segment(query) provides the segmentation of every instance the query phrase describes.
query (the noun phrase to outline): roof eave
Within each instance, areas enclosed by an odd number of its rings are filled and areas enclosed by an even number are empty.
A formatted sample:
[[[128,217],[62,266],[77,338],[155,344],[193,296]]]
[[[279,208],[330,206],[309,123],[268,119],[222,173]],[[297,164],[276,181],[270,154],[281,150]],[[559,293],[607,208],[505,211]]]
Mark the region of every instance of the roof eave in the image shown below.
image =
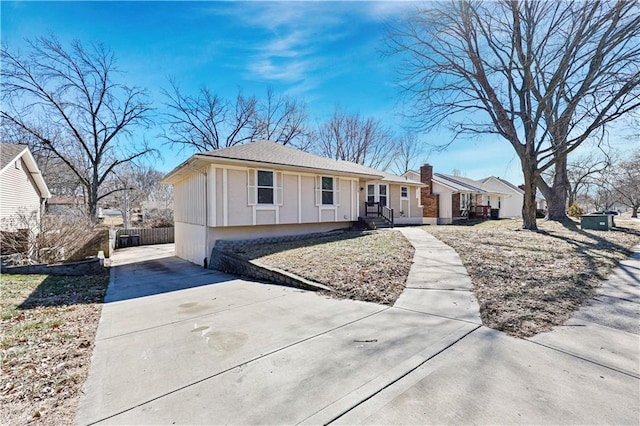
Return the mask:
[[[206,164],[214,164],[237,165],[245,166],[253,168],[258,167],[306,172],[328,173],[332,175],[382,179],[383,175],[363,173],[359,172],[351,172],[329,169],[304,166],[299,166],[270,162],[241,159],[237,159],[203,154],[196,154],[187,160],[168,173],[160,182],[164,184],[173,184],[179,181],[179,176],[185,176],[184,172],[190,165],[192,170],[196,170]]]

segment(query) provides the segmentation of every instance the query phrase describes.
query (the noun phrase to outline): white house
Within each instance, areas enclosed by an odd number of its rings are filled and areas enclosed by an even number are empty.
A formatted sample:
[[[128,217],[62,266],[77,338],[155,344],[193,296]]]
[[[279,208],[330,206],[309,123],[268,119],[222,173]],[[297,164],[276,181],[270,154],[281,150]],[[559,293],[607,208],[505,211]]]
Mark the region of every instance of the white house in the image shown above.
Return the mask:
[[[174,185],[175,250],[177,256],[198,264],[205,262],[217,240],[242,239],[323,232],[348,227],[363,216],[378,215],[395,224],[421,224],[423,213],[420,201],[422,183],[352,163],[325,158],[268,141],[260,141],[194,155],[163,178],[162,183]]]
[[[524,191],[511,183],[498,177],[491,176],[480,180],[483,189],[496,195],[490,201],[491,206],[499,209],[499,218],[522,218],[522,211],[524,200]]]
[[[523,191],[505,180],[495,177],[490,177],[479,180],[475,180],[463,177],[437,173],[433,173],[433,166],[426,164],[421,167],[419,172],[411,170],[402,175],[413,181],[419,181],[425,185],[422,189],[422,197],[421,202],[424,206],[424,214],[423,223],[428,224],[451,224],[455,219],[472,218],[489,218],[493,212],[497,212],[499,218],[522,218]]]
[[[0,143],[0,230],[13,232],[30,227],[36,229],[43,211],[45,202],[51,195],[33,156],[27,146],[19,144]]]

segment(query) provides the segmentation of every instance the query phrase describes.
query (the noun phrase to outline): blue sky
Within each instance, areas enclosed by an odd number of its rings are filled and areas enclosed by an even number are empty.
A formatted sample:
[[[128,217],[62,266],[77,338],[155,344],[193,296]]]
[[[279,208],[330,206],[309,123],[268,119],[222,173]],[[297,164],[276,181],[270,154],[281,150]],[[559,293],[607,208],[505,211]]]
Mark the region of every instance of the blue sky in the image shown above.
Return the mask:
[[[202,85],[206,85],[223,97],[233,98],[240,88],[245,94],[264,95],[268,86],[277,94],[285,94],[305,100],[311,122],[323,122],[338,107],[349,112],[377,118],[400,134],[404,123],[399,113],[400,92],[395,82],[394,60],[382,55],[384,23],[398,19],[414,5],[404,2],[133,2],[1,2],[2,38],[12,48],[21,46],[24,39],[54,33],[63,43],[77,38],[84,43],[99,41],[104,43],[114,51],[126,83],[147,88],[157,108],[162,109],[161,89],[168,87],[167,78],[173,76],[184,91],[194,93]],[[444,132],[418,135],[425,148],[415,163],[416,167],[427,158],[437,171],[449,174],[455,168],[471,179],[492,175],[507,178],[517,185],[522,182],[519,162],[508,142],[495,138],[456,141],[446,152],[430,152],[430,145],[449,141],[452,136]],[[159,144],[158,129],[151,129],[144,135],[162,149],[162,159],[155,165],[159,170],[168,171],[187,158],[188,154]]]

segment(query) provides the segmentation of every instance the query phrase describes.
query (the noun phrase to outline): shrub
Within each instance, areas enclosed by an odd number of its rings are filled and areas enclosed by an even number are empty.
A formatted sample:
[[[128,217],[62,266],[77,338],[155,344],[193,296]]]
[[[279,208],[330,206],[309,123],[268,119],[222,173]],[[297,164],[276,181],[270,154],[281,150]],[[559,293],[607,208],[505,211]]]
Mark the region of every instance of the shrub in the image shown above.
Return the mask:
[[[579,217],[584,214],[584,210],[575,202],[569,207],[568,211],[568,215],[572,217]]]

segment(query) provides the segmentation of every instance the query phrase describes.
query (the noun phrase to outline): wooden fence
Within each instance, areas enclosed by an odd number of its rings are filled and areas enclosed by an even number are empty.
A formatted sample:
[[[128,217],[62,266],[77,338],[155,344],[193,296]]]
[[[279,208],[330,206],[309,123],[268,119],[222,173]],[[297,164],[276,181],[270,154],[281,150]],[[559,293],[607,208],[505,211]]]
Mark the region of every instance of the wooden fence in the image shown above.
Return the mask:
[[[115,242],[115,248],[131,247],[131,246],[159,244],[174,243],[174,227],[169,227],[167,228],[142,228],[120,229],[116,231]]]

